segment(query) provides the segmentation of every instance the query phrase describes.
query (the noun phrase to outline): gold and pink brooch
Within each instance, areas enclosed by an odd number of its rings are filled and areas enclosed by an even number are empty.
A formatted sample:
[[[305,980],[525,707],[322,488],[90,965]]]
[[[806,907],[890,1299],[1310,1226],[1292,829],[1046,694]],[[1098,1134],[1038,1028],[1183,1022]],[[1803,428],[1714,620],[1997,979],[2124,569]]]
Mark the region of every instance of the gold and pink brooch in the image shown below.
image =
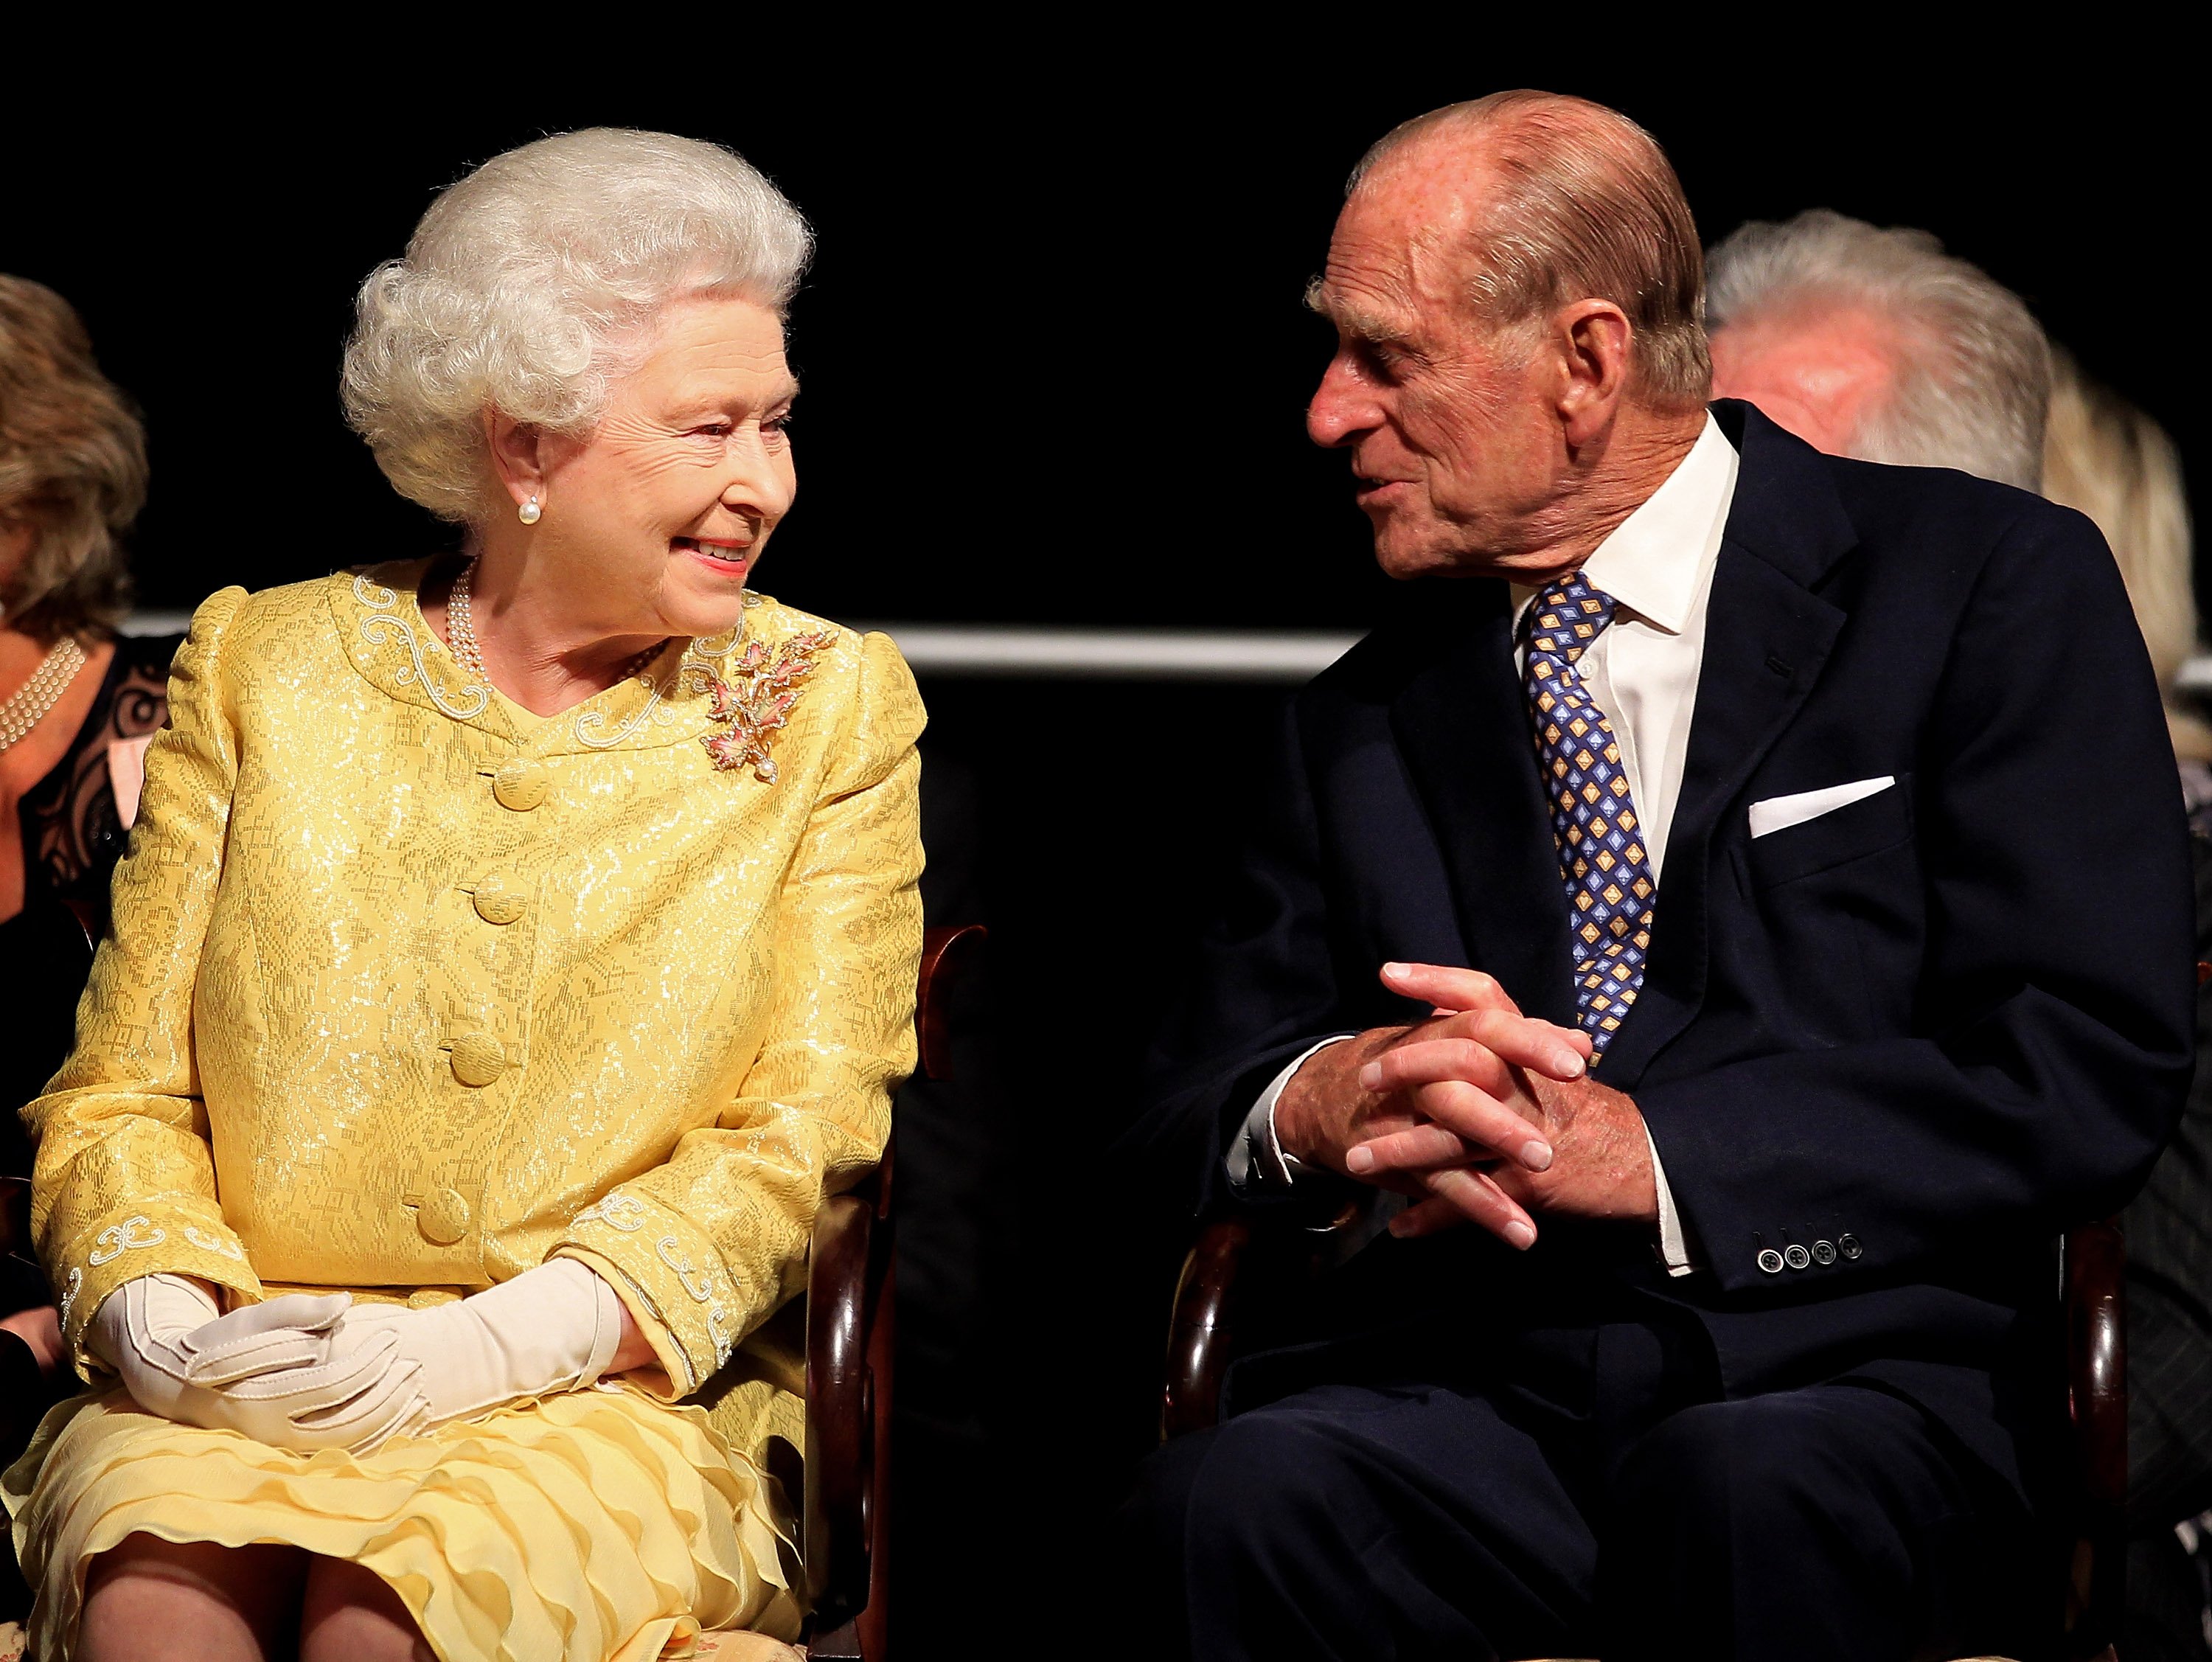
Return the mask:
[[[801,693],[799,685],[814,668],[814,654],[836,642],[836,630],[823,630],[795,636],[780,643],[772,653],[764,642],[750,641],[726,665],[727,679],[692,665],[693,672],[703,675],[714,722],[728,724],[726,730],[703,735],[702,741],[718,770],[730,770],[750,765],[759,782],[774,783],[778,770],[770,752],[771,735],[784,727]]]

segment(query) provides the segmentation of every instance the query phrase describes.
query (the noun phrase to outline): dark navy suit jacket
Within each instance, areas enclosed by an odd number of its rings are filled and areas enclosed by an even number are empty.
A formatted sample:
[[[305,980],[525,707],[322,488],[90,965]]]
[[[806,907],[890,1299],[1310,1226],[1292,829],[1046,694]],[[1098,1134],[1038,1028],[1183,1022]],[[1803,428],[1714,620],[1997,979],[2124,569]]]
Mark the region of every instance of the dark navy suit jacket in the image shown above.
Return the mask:
[[[1823,456],[1741,403],[1714,407],[1742,463],[1714,576],[1684,778],[1661,880],[1646,982],[1598,1074],[1640,1105],[1703,1268],[1680,1280],[1558,1224],[1525,1256],[1468,1229],[1418,1243],[1377,1242],[1396,1281],[1425,1288],[1435,1321],[1476,1328],[1494,1313],[1541,1310],[1540,1289],[1609,1275],[1702,1327],[1729,1397],[1850,1376],[1910,1395],[2013,1482],[2022,1480],[2021,1440],[2050,1403],[2054,1235],[2125,1202],[2176,1123],[2191,1068],[2194,966],[2186,829],[2157,691],[2112,556],[2088,521],[2025,493],[1950,472],[1879,466]],[[1199,994],[1158,1052],[1152,1104],[1131,1139],[1153,1169],[1177,1172],[1199,1205],[1218,1196],[1223,1155],[1260,1090],[1292,1056],[1325,1034],[1418,1019],[1376,981],[1388,959],[1472,965],[1493,973],[1528,1013],[1572,1023],[1566,904],[1511,642],[1506,587],[1490,580],[1425,584],[1409,619],[1380,628],[1297,696],[1277,795],[1206,948]],[[1753,841],[1750,803],[1887,774],[1895,787]],[[1838,1250],[1771,1273],[1759,1254],[1824,1243]]]

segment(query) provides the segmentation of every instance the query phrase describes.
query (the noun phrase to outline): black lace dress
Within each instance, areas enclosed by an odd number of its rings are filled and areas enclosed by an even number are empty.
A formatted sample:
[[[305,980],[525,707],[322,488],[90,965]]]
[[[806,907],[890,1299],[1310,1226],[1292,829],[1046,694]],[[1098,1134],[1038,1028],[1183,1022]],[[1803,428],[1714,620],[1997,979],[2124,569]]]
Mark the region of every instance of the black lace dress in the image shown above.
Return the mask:
[[[168,669],[182,636],[122,636],[91,708],[68,752],[18,803],[25,872],[23,910],[0,925],[0,1175],[27,1177],[33,1152],[18,1110],[38,1095],[66,1056],[73,1038],[75,1010],[92,961],[88,940],[106,928],[110,879],[128,839],[113,788],[109,749],[116,741],[146,739],[166,723]],[[0,1332],[0,1463],[13,1462],[48,1406],[78,1388],[66,1367],[52,1379],[42,1377],[29,1347],[14,1334]],[[42,1269],[23,1259],[0,1257],[0,1316],[52,1302]],[[30,1604],[9,1545],[0,1543],[0,1620],[21,1616]]]
[[[66,1056],[73,1034],[75,1005],[90,965],[87,930],[96,935],[106,925],[110,878],[128,837],[111,783],[109,746],[118,740],[148,738],[166,722],[167,671],[181,636],[122,636],[88,716],[68,752],[18,803],[26,879],[24,910],[0,925],[0,1004],[9,1012],[7,1042],[0,1052],[0,1172],[27,1175],[29,1150],[16,1109],[37,1095]]]
[[[17,1110],[43,1091],[66,1056],[77,1024],[77,996],[94,963],[86,933],[96,937],[108,923],[108,883],[129,838],[116,800],[107,747],[119,740],[144,740],[168,721],[168,667],[182,635],[124,635],[73,745],[17,805],[22,828],[22,910],[0,925],[0,1007],[8,1015],[0,1039],[0,1175],[31,1176],[31,1143]],[[22,1338],[0,1331],[0,1462],[21,1455],[40,1415],[78,1387],[69,1369],[46,1379]],[[0,1315],[54,1301],[44,1270],[23,1259],[0,1259]],[[30,1601],[10,1548],[0,1543],[0,1620],[21,1615]]]
[[[0,1175],[27,1177],[32,1151],[18,1110],[39,1093],[65,1057],[73,1037],[75,1008],[91,963],[88,932],[95,936],[106,927],[109,880],[128,838],[111,782],[110,745],[151,735],[166,722],[167,672],[181,636],[121,637],[94,703],[68,752],[18,803],[26,878],[23,910],[0,924],[0,1008],[6,1012],[4,1042],[0,1042]],[[23,1261],[0,1259],[0,1315],[52,1301],[41,1271]],[[0,1374],[18,1372],[30,1359],[10,1335],[0,1348]],[[0,1454],[13,1454],[15,1427],[0,1424]],[[0,1421],[12,1417],[0,1403]]]

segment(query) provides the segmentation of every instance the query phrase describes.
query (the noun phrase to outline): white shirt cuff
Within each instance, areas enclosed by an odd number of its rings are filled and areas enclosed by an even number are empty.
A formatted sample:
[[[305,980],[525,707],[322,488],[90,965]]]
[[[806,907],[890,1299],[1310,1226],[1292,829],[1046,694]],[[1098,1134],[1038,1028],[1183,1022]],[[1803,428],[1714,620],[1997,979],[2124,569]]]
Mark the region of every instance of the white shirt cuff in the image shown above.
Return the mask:
[[[1274,1123],[1274,1108],[1285,1087],[1304,1062],[1323,1048],[1356,1035],[1346,1033],[1327,1038],[1297,1056],[1272,1081],[1256,1099],[1240,1131],[1233,1140],[1224,1160],[1231,1190],[1243,1195],[1252,1188],[1287,1187],[1311,1167],[1281,1148]]]
[[[1688,1275],[1694,1269],[1682,1224],[1655,1142],[1645,1127],[1656,1188],[1661,1257],[1669,1276]]]

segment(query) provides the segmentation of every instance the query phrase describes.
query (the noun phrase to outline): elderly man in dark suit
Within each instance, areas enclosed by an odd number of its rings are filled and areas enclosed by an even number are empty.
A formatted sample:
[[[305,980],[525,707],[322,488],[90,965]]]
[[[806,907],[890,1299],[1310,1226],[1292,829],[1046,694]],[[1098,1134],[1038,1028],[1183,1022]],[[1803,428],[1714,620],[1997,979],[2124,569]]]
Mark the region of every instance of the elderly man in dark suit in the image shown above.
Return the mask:
[[[2124,1202],[2172,1129],[2191,1063],[2192,953],[2187,849],[2157,692],[2113,564],[2088,522],[2004,485],[1825,457],[1741,404],[1709,405],[1698,236],[1670,167],[1632,122],[1574,99],[1510,93],[1426,115],[1386,137],[1357,172],[1312,301],[1340,336],[1308,419],[1316,440],[1348,451],[1382,564],[1419,597],[1297,698],[1279,786],[1133,1143],[1200,1190],[1293,1210],[1367,1192],[1378,1227],[1313,1338],[1232,1374],[1224,1425],[1162,1452],[1143,1495],[1178,1632],[1202,1659],[1556,1655],[1875,1659],[2047,1643],[2048,1567],[2029,1510],[2056,1415],[2046,1384],[2057,1231]]]

